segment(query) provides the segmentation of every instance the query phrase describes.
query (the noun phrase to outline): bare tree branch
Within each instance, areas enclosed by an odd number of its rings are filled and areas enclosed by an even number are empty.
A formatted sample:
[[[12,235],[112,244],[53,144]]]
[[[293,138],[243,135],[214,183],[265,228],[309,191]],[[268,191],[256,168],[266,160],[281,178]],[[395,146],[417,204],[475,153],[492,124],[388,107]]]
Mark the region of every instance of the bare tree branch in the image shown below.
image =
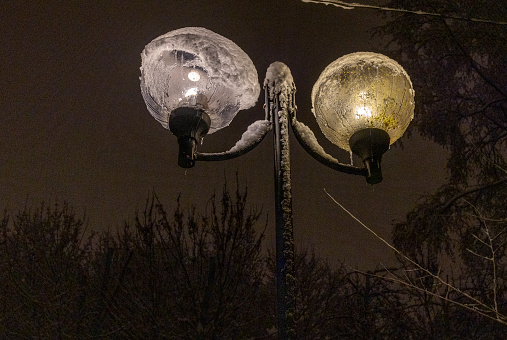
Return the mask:
[[[486,23],[498,25],[507,25],[507,22],[476,18],[441,14],[423,11],[416,11],[404,9],[386,7],[380,6],[370,5],[358,3],[351,3],[343,1],[337,0],[301,0],[302,2],[311,3],[315,3],[327,5],[332,5],[343,9],[366,8],[379,10],[384,11],[403,13],[412,13],[410,14],[438,17],[446,19],[454,19],[475,22]]]
[[[503,184],[503,183],[507,183],[507,178],[502,179],[495,182],[491,183],[478,187],[473,188],[462,192],[462,193],[456,195],[447,201],[440,209],[440,213],[442,213],[449,209],[451,205],[459,199],[470,194],[486,189]]]
[[[401,280],[397,278],[398,282],[424,292],[431,295],[453,303],[457,305],[474,311],[481,315],[485,316],[502,324],[507,325],[507,316],[500,314],[498,310],[498,306],[496,305],[492,307],[486,304],[469,294],[442,279],[439,275],[432,272],[407,256],[379,235],[373,230],[367,226],[349,211],[324,189],[326,193],[333,201],[336,204],[363,227],[384,243],[397,254],[414,266],[415,270],[419,270],[427,275],[425,276],[436,280],[438,284],[442,285],[468,299],[474,303],[474,307],[470,307],[470,305],[466,305],[454,300],[449,299],[439,294],[430,291],[424,288],[419,287],[408,281]],[[487,313],[494,313],[496,317],[493,317]],[[483,309],[478,309],[476,306],[479,306]]]

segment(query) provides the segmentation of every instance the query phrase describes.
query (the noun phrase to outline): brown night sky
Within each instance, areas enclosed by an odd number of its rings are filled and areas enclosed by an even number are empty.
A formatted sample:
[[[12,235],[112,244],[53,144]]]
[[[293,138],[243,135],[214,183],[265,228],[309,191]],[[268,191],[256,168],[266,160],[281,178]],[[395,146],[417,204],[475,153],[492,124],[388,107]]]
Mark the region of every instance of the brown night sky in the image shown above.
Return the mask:
[[[291,68],[297,88],[298,119],[310,127],[326,150],[346,163],[349,156],[324,139],[311,112],[310,92],[321,71],[336,58],[352,52],[378,49],[378,42],[370,38],[368,29],[381,23],[375,11],[364,9],[346,10],[292,0],[197,1],[189,0],[128,2],[122,1],[47,1],[2,1],[0,8],[0,30],[2,37],[0,56],[0,110],[1,116],[0,153],[0,208],[13,211],[42,202],[68,201],[79,212],[86,212],[90,227],[97,230],[117,227],[134,216],[136,208],[141,208],[152,189],[169,206],[180,192],[186,205],[193,202],[202,207],[214,191],[220,192],[225,177],[233,187],[236,170],[242,184],[248,184],[251,204],[264,208],[269,217],[267,245],[274,245],[273,164],[270,136],[257,148],[245,156],[225,162],[199,163],[191,170],[178,169],[176,139],[149,115],[142,98],[139,87],[140,52],[152,39],[171,30],[187,26],[201,26],[231,39],[249,55],[257,68],[261,85],[268,65],[280,60]],[[351,266],[368,269],[392,258],[387,248],[338,208],[324,192],[324,188],[340,202],[381,235],[389,239],[392,219],[402,219],[424,193],[430,193],[443,182],[445,153],[434,145],[415,136],[410,139],[403,138],[404,150],[395,145],[384,157],[384,182],[374,187],[368,186],[363,178],[338,173],[316,162],[292,139],[291,150],[295,239],[301,245],[312,246],[331,261],[343,260]],[[241,112],[229,127],[205,138],[201,151],[224,151],[233,145],[250,123],[264,117],[261,99],[254,108]]]

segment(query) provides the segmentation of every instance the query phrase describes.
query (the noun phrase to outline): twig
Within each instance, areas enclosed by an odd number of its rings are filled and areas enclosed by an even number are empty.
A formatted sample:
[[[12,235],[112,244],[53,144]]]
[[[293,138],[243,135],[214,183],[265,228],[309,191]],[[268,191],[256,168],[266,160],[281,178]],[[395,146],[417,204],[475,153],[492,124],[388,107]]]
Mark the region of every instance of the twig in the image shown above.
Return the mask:
[[[486,311],[493,313],[498,317],[494,318],[490,316],[489,317],[503,324],[507,324],[507,318],[499,313],[497,308],[493,308],[467,293],[452,285],[445,281],[437,275],[433,273],[429,270],[423,267],[415,261],[408,257],[366,225],[355,216],[336,200],[333,196],[329,194],[325,188],[324,189],[325,193],[343,210],[348,214],[362,226],[385,244],[397,254],[420,270],[436,280],[443,285],[474,302],[477,305],[482,307]],[[418,289],[423,289],[418,287],[417,287],[410,283],[404,282],[404,284],[413,286]],[[455,301],[449,300],[451,302],[461,305],[461,304]],[[430,294],[435,294],[424,289],[423,290]],[[445,298],[437,294],[435,295],[445,300]],[[486,312],[482,312],[481,315]]]
[[[343,9],[366,8],[379,10],[384,11],[396,12],[401,13],[408,13],[412,14],[429,16],[438,17],[446,19],[454,19],[475,22],[492,24],[499,25],[507,25],[507,22],[503,21],[497,21],[485,19],[457,16],[459,15],[446,15],[438,13],[421,11],[417,11],[404,9],[370,5],[358,3],[349,3],[344,1],[334,0],[301,0],[302,2],[311,3],[316,3],[328,5],[332,5]]]
[[[476,307],[476,305],[465,304],[452,299],[448,298],[449,293],[448,290],[445,297],[441,295],[430,291],[424,288],[419,287],[413,284],[397,278],[393,273],[389,272],[394,277],[388,277],[382,276],[375,274],[369,274],[369,275],[403,285],[407,286],[443,300],[454,304],[474,312],[485,317],[498,322],[507,326],[507,322],[506,318],[501,315],[496,314],[495,317],[480,309]],[[455,288],[453,289],[459,293],[462,293]],[[449,288],[453,286],[448,285]],[[358,271],[363,274],[365,273]]]
[[[440,210],[441,213],[446,211],[454,202],[463,197],[481,190],[489,188],[506,183],[507,183],[507,177],[492,183],[489,183],[485,185],[467,190],[460,193],[448,200]]]
[[[491,257],[482,256],[474,253],[475,255],[486,259],[490,261],[492,265],[493,283],[493,297],[494,309],[498,319],[499,318],[498,301],[497,297],[498,293],[497,282],[498,278],[497,277],[497,272],[496,255],[497,249],[493,246],[494,239],[504,232],[502,231],[494,237],[491,237],[490,231],[488,226],[482,217],[482,214],[476,206],[471,203],[467,201],[467,202],[475,211],[484,224],[484,228],[481,228],[483,232],[486,236],[488,241],[486,242],[482,241],[475,235],[473,235],[475,238],[488,247],[491,253]]]

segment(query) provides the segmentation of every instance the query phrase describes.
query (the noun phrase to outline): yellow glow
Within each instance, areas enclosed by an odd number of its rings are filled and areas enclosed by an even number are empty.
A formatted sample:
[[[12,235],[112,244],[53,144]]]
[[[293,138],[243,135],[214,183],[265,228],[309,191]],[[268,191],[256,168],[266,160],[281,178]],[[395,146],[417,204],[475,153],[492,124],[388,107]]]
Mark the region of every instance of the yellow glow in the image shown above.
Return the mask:
[[[356,116],[355,114],[356,119],[362,118],[365,117],[372,117],[372,108],[370,107],[366,107],[362,106],[356,108]]]
[[[413,117],[414,107],[414,91],[409,77],[400,65],[394,60],[380,54],[368,52],[357,52],[339,58],[329,65],[322,73],[312,89],[312,96],[313,112],[324,135],[333,143],[345,150],[350,151],[350,138],[358,131],[369,128],[374,128],[383,130],[389,134],[391,144],[402,136]]]
[[[198,72],[194,71],[191,71],[188,75],[188,79],[194,82],[198,81],[200,80],[200,76]]]

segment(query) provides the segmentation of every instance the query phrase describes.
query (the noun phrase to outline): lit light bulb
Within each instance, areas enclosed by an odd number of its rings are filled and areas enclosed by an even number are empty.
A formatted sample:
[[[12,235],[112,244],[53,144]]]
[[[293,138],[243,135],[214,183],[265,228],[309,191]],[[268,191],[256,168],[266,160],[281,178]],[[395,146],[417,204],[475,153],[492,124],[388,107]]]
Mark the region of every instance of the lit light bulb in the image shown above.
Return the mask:
[[[185,94],[185,97],[196,96],[198,93],[198,89],[196,88],[191,88],[187,90]]]
[[[211,125],[208,133],[212,133],[229,125],[238,111],[253,107],[259,95],[260,89],[257,72],[250,58],[235,44],[226,38],[206,29],[198,27],[185,27],[167,33],[158,37],[148,44],[142,52],[141,79],[141,90],[149,112],[165,127],[169,128],[169,118],[172,112],[180,108],[186,107],[205,111],[211,119]]]
[[[188,79],[194,82],[198,81],[200,80],[200,76],[198,72],[194,71],[190,71],[192,72],[188,73]]]
[[[351,151],[350,144],[351,137],[360,130],[377,129],[387,132],[390,145],[402,136],[413,117],[414,107],[414,92],[409,76],[397,62],[385,56],[376,53],[364,52],[358,52],[341,57],[326,67],[313,87],[312,96],[313,112],[322,131],[329,140],[344,150]]]
[[[355,114],[356,119],[358,119],[366,117],[372,117],[372,109],[371,107],[367,107],[361,106],[363,107],[357,107],[356,110],[356,116]]]

